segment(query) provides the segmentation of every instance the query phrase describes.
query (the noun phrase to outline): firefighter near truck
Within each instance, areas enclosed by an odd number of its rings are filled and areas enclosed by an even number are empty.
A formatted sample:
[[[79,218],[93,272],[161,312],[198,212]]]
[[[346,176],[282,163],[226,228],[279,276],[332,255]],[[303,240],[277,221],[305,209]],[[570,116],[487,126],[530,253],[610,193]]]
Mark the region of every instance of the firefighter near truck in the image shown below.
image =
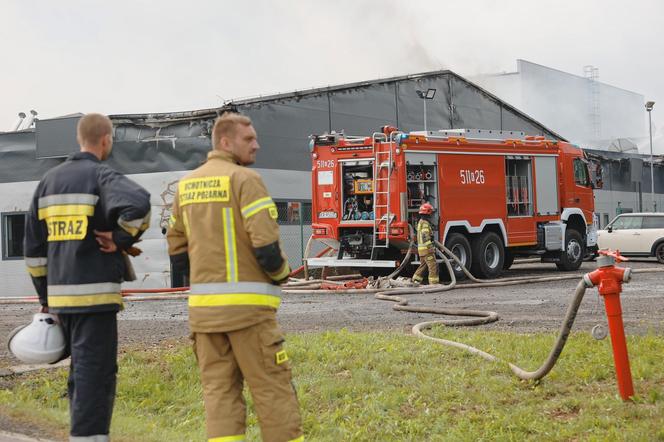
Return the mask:
[[[526,136],[523,132],[473,129],[458,129],[435,131],[400,132],[395,128],[387,126],[371,136],[357,137],[335,132],[311,136],[310,147],[312,162],[312,238],[335,250],[334,256],[305,257],[309,267],[356,267],[364,274],[377,276],[391,272],[408,256],[420,206],[426,202],[435,208],[431,218],[435,239],[451,250],[475,277],[494,279],[511,266],[515,257],[536,256],[564,271],[577,270],[585,258],[596,251],[597,227],[594,214],[593,188],[601,183],[601,177],[589,175],[589,162],[582,149],[572,144],[539,136]],[[465,277],[461,267],[453,266],[456,278]],[[404,266],[412,272],[415,266]],[[419,264],[416,256],[411,264]]]

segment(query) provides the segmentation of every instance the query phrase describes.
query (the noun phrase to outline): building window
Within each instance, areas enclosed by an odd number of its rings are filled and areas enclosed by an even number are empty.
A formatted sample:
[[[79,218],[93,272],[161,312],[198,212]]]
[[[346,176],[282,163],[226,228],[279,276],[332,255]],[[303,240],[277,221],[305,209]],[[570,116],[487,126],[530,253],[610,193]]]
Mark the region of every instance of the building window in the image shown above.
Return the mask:
[[[23,259],[24,255],[23,242],[24,242],[26,218],[26,212],[15,212],[13,213],[3,213],[1,217],[2,237],[2,260]]]

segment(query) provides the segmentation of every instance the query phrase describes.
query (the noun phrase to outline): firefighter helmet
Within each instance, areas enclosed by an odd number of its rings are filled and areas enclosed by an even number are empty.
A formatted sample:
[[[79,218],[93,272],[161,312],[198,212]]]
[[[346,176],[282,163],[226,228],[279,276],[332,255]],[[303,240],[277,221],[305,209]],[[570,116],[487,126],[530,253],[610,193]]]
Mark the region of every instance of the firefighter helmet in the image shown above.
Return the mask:
[[[430,203],[426,202],[420,206],[419,210],[419,214],[425,215],[429,215],[433,213],[434,208],[433,207]]]
[[[23,362],[31,364],[40,363],[55,363],[62,359],[65,352],[65,336],[56,316],[48,313],[36,313],[29,324],[16,328],[10,335],[8,341],[8,348],[14,356]]]
[[[381,132],[385,135],[389,137],[393,132],[397,132],[398,130],[399,129],[393,126],[387,125],[381,127]]]

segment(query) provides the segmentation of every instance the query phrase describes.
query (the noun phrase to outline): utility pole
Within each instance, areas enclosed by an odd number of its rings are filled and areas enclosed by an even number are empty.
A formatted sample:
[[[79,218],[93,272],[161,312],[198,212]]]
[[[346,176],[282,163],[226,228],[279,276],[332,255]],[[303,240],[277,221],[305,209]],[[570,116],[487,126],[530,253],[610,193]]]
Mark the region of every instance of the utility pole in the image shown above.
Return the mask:
[[[649,128],[650,150],[650,163],[651,185],[651,200],[652,204],[653,212],[657,211],[655,199],[654,188],[654,173],[653,150],[652,131],[652,127],[651,112],[654,106],[655,102],[653,101],[648,101],[645,105],[649,118]]]
[[[430,88],[426,90],[416,90],[417,96],[423,100],[424,118],[424,131],[427,132],[427,100],[433,100],[437,89]]]

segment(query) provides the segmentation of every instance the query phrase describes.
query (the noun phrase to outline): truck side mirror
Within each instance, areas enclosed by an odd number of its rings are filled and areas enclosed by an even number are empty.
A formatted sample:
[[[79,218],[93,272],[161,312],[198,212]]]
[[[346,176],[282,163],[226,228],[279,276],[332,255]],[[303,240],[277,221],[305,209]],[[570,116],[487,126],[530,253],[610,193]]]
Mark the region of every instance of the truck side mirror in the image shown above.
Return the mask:
[[[612,226],[608,226],[607,229],[607,230],[610,234],[613,230]]]

